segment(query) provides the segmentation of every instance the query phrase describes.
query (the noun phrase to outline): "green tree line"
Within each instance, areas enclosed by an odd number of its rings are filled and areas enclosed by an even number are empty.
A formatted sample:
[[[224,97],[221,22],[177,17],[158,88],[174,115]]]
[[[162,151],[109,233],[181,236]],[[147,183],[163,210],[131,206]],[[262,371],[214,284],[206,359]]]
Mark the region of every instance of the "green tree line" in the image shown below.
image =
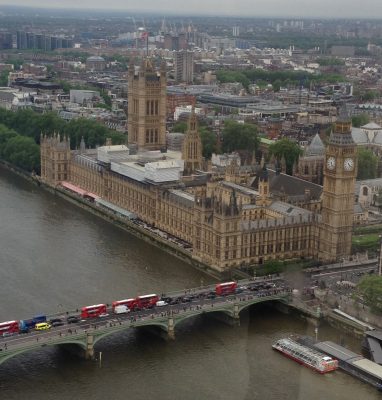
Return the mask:
[[[0,158],[28,171],[34,171],[39,172],[40,166],[40,153],[39,146],[41,133],[49,136],[56,132],[69,137],[72,149],[78,148],[83,137],[87,146],[94,147],[105,144],[106,138],[111,138],[113,144],[125,144],[127,136],[109,129],[102,124],[92,120],[82,118],[70,120],[68,123],[53,112],[43,114],[39,114],[29,109],[18,110],[17,112],[13,112],[0,108]]]
[[[50,112],[42,114],[37,113],[29,109],[18,110],[17,112],[12,112],[4,109],[0,109],[0,123],[15,131],[20,135],[32,138],[39,145],[40,133],[51,135],[55,132],[59,133],[63,136],[67,136],[70,138],[71,148],[76,149],[80,144],[82,136],[89,147],[94,147],[105,144],[106,138],[111,138],[114,144],[122,144],[126,142],[126,135],[111,130],[102,124],[96,121],[83,118],[73,119],[68,122],[59,117],[56,113]]]
[[[371,308],[371,311],[378,314],[382,313],[382,276],[365,276],[360,282],[357,286],[358,295],[362,297],[365,304]]]
[[[267,84],[272,84],[275,90],[279,90],[280,86],[294,85],[295,86],[301,84],[308,86],[312,83],[319,83],[321,82],[334,83],[345,80],[340,74],[324,74],[316,75],[303,71],[269,71],[257,68],[253,69],[249,69],[240,71],[228,70],[221,70],[216,73],[218,81],[222,83],[239,82],[247,89],[251,83],[255,83],[261,86]]]
[[[4,160],[27,171],[39,173],[40,171],[40,149],[33,139],[31,138],[20,135],[15,131],[0,123],[0,159]]]
[[[202,123],[200,123],[198,130],[201,138],[203,150],[203,156],[207,159],[211,158],[212,153],[217,153],[221,150],[228,153],[236,151],[240,153],[244,160],[250,162],[254,154],[258,149],[260,143],[256,126],[252,124],[242,124],[231,120],[225,121],[221,139],[222,140],[221,149],[218,146],[216,134],[210,130],[207,126]],[[183,121],[179,121],[174,125],[173,130],[174,132],[185,133],[187,132],[188,126],[187,122]]]

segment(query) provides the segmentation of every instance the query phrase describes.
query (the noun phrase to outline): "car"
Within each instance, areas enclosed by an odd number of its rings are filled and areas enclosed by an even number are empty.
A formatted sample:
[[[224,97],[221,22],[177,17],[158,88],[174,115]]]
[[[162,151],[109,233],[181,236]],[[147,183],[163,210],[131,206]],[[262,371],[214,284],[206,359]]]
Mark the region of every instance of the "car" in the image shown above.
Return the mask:
[[[188,297],[183,297],[181,301],[183,303],[187,303],[191,302],[191,299]]]
[[[77,316],[70,316],[68,317],[67,318],[67,322],[68,324],[72,323],[76,323],[80,322],[80,318]]]
[[[37,323],[35,326],[35,330],[40,331],[44,330],[48,330],[50,329],[52,325],[50,323],[46,322],[41,322],[43,323]]]
[[[2,335],[3,338],[8,337],[10,337],[16,335],[16,333],[14,332],[4,332]]]
[[[103,313],[98,316],[99,318],[103,318],[109,316],[109,314],[107,313]]]
[[[216,298],[216,294],[213,292],[211,292],[207,294],[206,298],[208,299],[212,299]]]
[[[51,323],[52,327],[64,326],[63,325],[65,324],[64,321],[60,320],[61,321],[54,321]]]
[[[157,308],[158,307],[162,307],[167,305],[169,304],[165,301],[162,300],[158,301],[156,303]]]
[[[53,325],[55,323],[62,322],[64,321],[60,318],[53,318],[49,320],[49,323]]]

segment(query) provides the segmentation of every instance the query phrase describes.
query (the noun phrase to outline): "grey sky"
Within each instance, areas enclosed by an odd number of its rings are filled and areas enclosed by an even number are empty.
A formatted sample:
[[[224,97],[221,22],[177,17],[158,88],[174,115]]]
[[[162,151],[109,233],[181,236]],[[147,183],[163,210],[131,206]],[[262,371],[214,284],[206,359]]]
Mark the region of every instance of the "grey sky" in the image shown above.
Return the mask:
[[[0,5],[10,4],[14,6],[19,5],[42,7],[79,8],[87,8],[91,9],[102,8],[109,10],[146,11],[155,11],[160,14],[172,13],[185,14],[232,15],[257,16],[298,16],[339,18],[344,17],[363,18],[367,17],[382,18],[382,0],[364,0],[360,1],[352,0],[139,0],[25,0],[0,0]]]

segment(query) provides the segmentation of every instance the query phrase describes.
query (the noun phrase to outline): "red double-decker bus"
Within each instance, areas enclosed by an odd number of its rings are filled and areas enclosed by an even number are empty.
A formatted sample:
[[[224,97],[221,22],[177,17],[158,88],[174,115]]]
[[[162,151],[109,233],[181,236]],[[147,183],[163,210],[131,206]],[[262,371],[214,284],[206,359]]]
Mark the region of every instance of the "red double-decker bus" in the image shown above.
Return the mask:
[[[136,307],[140,308],[141,309],[154,307],[159,300],[159,296],[155,294],[152,294],[148,295],[138,296],[136,299]]]
[[[106,304],[99,304],[97,305],[87,306],[82,308],[81,311],[81,318],[85,319],[88,318],[93,318],[98,317],[103,314],[106,314],[107,312]]]
[[[2,336],[9,333],[9,334],[18,333],[19,331],[19,322],[17,321],[9,321],[1,323],[0,324],[0,336]]]
[[[136,299],[132,298],[131,298],[129,299],[114,301],[112,304],[113,313],[115,311],[115,307],[123,305],[127,307],[128,307],[129,310],[133,310],[135,307],[136,303]]]
[[[231,294],[235,293],[235,289],[237,288],[237,283],[233,281],[231,282],[221,283],[216,285],[216,294],[220,296],[228,295]]]

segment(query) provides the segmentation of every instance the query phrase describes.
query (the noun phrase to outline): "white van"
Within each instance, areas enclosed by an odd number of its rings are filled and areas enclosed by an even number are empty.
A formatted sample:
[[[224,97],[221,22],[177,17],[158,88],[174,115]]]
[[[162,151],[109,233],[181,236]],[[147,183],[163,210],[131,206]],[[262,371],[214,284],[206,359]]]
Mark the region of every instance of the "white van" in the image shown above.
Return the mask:
[[[117,314],[121,314],[130,312],[130,309],[125,305],[119,305],[114,308],[114,313]]]
[[[157,301],[156,304],[157,307],[162,307],[168,305],[168,303],[164,301]]]

